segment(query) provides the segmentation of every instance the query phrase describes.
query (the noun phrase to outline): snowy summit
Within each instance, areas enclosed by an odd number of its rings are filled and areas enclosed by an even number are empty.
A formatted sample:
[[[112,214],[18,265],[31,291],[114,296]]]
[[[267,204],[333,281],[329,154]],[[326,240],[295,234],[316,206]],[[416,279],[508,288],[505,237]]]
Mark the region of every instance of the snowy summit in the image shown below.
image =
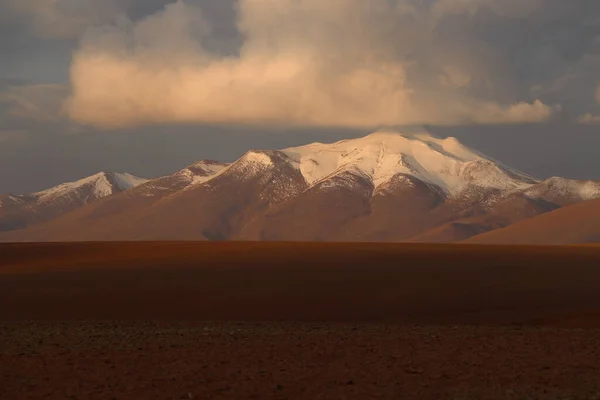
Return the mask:
[[[425,132],[409,134],[390,131],[378,131],[364,137],[350,140],[344,140],[331,144],[315,143],[283,150],[301,172],[307,183],[312,185],[341,173],[346,172],[361,176],[371,181],[375,189],[389,181],[397,174],[412,176],[424,182],[439,188],[448,195],[456,195],[472,185],[484,188],[505,190],[524,189],[539,181],[534,178],[505,166],[461,144],[453,137],[442,139]]]

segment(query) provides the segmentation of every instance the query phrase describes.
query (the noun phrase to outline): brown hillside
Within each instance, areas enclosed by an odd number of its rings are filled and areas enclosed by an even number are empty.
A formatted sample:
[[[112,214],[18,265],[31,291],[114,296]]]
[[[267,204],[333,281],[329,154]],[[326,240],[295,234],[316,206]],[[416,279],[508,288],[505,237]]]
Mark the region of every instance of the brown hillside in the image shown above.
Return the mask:
[[[482,234],[466,240],[467,243],[506,244],[578,244],[600,242],[600,200],[591,200],[561,208],[539,216],[519,222],[511,226]]]

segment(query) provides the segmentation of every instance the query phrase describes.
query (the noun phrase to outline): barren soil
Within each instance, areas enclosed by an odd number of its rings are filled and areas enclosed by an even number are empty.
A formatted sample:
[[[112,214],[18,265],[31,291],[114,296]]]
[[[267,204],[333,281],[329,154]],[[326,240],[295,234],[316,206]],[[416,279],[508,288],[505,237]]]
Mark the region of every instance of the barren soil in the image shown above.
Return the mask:
[[[498,247],[451,245],[236,243],[1,244],[0,248],[0,398],[5,399],[190,399],[369,399],[523,399],[600,399],[600,249],[595,247]]]

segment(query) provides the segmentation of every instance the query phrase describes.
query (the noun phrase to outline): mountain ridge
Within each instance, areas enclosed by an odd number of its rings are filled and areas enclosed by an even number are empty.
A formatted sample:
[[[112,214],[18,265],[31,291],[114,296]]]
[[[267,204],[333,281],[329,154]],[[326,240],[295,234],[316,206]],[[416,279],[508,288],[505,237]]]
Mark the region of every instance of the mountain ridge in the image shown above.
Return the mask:
[[[60,184],[51,188],[29,194],[21,195],[6,194],[0,196],[0,231],[10,231],[16,229],[22,229],[31,225],[45,222],[107,196],[126,191],[146,182],[147,180],[127,173],[102,172],[74,181]]]
[[[28,228],[0,235],[1,241],[42,240],[314,240],[337,241],[454,241],[510,225],[564,206],[600,197],[600,182],[571,180],[557,177],[541,180],[503,164],[462,144],[455,138],[438,138],[426,132],[410,133],[378,131],[361,138],[344,140],[329,144],[315,143],[278,150],[250,150],[232,164],[207,160],[198,162],[173,174],[142,182],[127,190],[106,196]]]

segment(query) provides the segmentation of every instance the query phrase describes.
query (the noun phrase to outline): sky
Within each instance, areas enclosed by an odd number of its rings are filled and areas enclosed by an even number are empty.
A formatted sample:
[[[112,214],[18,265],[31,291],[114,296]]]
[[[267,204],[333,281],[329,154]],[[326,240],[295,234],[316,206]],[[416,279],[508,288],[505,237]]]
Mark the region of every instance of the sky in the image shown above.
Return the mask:
[[[154,177],[170,173],[203,158],[232,161],[251,148],[281,148],[316,141],[332,141],[365,135],[380,126],[425,126],[440,137],[450,135],[510,165],[541,178],[557,175],[581,179],[600,179],[600,60],[600,2],[594,0],[97,0],[5,0],[0,3],[0,193],[27,193],[105,170]]]

